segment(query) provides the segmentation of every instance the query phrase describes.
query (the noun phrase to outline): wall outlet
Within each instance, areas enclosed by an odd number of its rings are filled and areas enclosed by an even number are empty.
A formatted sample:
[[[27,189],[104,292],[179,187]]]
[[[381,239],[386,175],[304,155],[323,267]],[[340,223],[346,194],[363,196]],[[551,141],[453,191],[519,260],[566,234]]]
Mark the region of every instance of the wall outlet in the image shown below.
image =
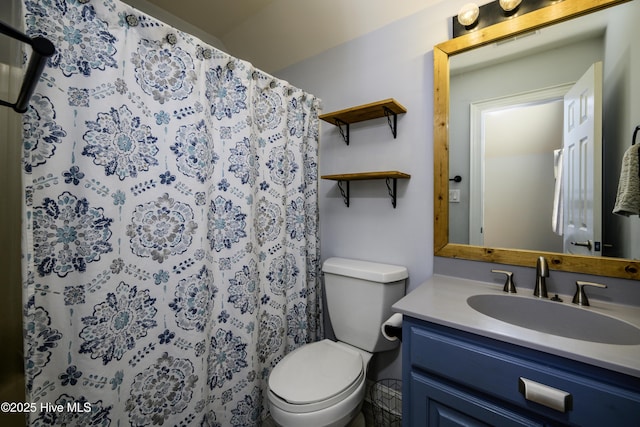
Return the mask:
[[[449,192],[449,203],[459,203],[460,201],[460,189],[450,189]]]

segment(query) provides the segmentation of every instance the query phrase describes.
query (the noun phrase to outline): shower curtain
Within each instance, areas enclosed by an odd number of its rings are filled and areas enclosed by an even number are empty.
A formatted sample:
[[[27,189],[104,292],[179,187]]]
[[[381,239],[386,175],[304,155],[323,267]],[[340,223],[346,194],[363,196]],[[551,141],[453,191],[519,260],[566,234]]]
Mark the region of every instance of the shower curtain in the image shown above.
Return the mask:
[[[258,425],[267,415],[267,379],[274,365],[289,351],[322,337],[317,185],[318,119],[320,100],[115,0],[24,0],[25,31],[31,36],[47,36],[57,48],[42,76],[24,119],[25,250],[24,314],[27,399],[39,409],[29,415],[31,425],[187,425],[232,426]]]

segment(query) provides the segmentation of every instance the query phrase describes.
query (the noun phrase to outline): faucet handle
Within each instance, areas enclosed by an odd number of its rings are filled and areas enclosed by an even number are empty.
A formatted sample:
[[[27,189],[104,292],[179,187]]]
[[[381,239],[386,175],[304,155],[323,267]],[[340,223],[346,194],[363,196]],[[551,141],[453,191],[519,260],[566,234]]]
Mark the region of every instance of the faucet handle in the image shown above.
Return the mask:
[[[607,285],[592,282],[580,281],[576,281],[576,292],[573,298],[572,303],[582,306],[590,306],[586,293],[584,291],[584,286],[589,286],[601,288],[607,288]]]
[[[503,288],[503,291],[509,293],[517,293],[515,285],[513,281],[513,272],[503,270],[499,270],[494,269],[490,270],[494,273],[506,274],[506,279],[505,284]]]

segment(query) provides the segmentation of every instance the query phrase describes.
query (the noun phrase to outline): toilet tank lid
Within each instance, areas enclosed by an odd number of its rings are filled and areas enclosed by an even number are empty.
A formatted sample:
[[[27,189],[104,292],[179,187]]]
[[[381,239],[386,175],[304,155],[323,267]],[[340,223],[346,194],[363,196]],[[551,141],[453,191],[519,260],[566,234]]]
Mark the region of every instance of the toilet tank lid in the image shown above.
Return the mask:
[[[323,272],[382,283],[389,283],[405,279],[409,276],[406,267],[360,260],[332,257],[324,261],[323,268]]]

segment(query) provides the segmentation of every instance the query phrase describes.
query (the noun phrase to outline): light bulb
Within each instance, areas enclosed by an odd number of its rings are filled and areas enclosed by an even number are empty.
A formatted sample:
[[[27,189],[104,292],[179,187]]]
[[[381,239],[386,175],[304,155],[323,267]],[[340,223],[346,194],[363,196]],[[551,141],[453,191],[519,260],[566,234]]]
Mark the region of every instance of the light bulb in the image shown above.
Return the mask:
[[[460,10],[457,17],[459,23],[464,26],[467,27],[475,23],[479,15],[479,8],[477,4],[473,3],[468,3],[463,5]]]
[[[499,3],[501,7],[504,11],[509,12],[513,10],[520,5],[520,4],[522,0],[499,0]]]

